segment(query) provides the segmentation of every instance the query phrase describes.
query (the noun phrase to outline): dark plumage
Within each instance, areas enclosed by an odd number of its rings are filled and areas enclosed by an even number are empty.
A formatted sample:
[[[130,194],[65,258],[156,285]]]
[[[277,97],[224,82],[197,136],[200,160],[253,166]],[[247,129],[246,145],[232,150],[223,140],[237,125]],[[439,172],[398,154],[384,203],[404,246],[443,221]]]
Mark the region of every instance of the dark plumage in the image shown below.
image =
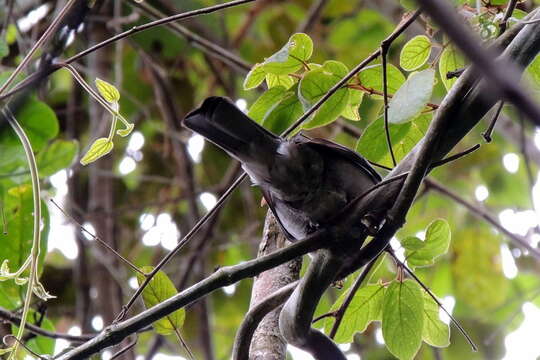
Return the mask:
[[[324,225],[342,210],[346,204],[381,180],[380,176],[376,173],[365,159],[355,152],[345,147],[323,139],[311,139],[303,135],[299,134],[290,139],[284,139],[271,133],[252,120],[236,107],[229,99],[218,97],[210,97],[197,109],[188,114],[184,120],[185,126],[198,133],[226,151],[240,162],[254,184],[260,186],[267,202],[288,238],[292,240],[300,239]]]

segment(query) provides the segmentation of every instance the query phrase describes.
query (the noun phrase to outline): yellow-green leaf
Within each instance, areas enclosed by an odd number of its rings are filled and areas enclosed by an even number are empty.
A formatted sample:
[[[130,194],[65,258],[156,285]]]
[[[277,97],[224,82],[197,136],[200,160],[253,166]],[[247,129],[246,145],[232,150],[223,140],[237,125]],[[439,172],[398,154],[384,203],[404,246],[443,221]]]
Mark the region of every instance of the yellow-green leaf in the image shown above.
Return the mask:
[[[311,56],[313,51],[313,43],[310,37],[303,33],[296,33],[290,37],[289,41],[278,51],[264,61],[263,66],[265,72],[279,75],[283,75],[296,72],[307,62]]]
[[[261,84],[264,80],[266,75],[266,73],[261,65],[262,64],[256,64],[249,72],[246,77],[244,81],[243,86],[244,90],[247,90],[252,89],[256,87]]]
[[[412,73],[404,84],[397,91],[389,102],[388,115],[388,123],[398,124],[410,121],[414,118],[422,111],[429,101],[431,97],[434,85],[434,80],[435,72],[432,68],[417,72]]]
[[[382,331],[385,342],[389,351],[398,358],[404,360],[412,360],[418,351],[422,341],[422,334],[424,323],[424,299],[419,285],[415,282],[411,280],[406,280],[402,282],[393,281],[385,293],[382,314]]]
[[[406,71],[412,71],[416,70],[425,64],[429,58],[431,51],[431,41],[426,35],[420,35],[413,38],[406,43],[402,49],[400,55],[400,67]]]
[[[426,230],[426,237],[423,242],[423,246],[419,246],[418,242],[414,243],[409,240],[401,243],[406,250],[405,255],[407,262],[411,267],[420,267],[433,265],[436,258],[446,253],[449,247],[451,236],[451,232],[450,227],[447,221],[443,219],[437,219],[428,226]]]
[[[144,303],[146,308],[150,308],[161,303],[171,297],[177,294],[177,291],[174,285],[167,275],[160,270],[152,279],[144,289],[142,294]],[[170,314],[165,317],[154,322],[153,326],[157,333],[164,335],[169,335],[181,329],[185,319],[185,310],[182,308]],[[148,266],[140,268],[143,272],[148,273],[152,271],[154,267]],[[143,283],[145,279],[142,274],[137,274],[137,277],[139,285]]]
[[[99,138],[93,143],[87,153],[83,157],[80,161],[81,165],[86,165],[95,161],[105,155],[109,153],[113,148],[113,142],[107,138]]]
[[[439,306],[427,292],[423,291],[424,299],[424,325],[422,333],[422,338],[424,342],[436,347],[447,347],[450,343],[450,330],[448,325],[439,318]]]
[[[449,45],[442,53],[439,62],[439,69],[440,77],[443,83],[448,91],[457,80],[456,76],[450,79],[447,78],[448,71],[449,72],[455,71],[464,67],[465,65],[465,61],[463,57],[458,51]]]
[[[131,123],[127,125],[126,126],[124,129],[120,129],[116,131],[117,134],[123,137],[125,137],[129,135],[132,131],[134,128],[134,124]]]
[[[371,89],[381,93],[383,92],[382,71],[382,65],[380,64],[367,67],[359,73],[358,78],[361,85],[369,89]],[[395,94],[406,80],[406,78],[398,68],[391,64],[387,64],[387,89],[389,94]],[[382,99],[382,96],[378,95],[372,95],[373,98]]]
[[[98,78],[96,78],[95,83],[98,90],[101,96],[107,101],[111,103],[118,102],[120,98],[120,94],[116,87],[113,85],[105,81]]]
[[[272,74],[268,73],[270,74],[266,74],[266,82],[269,89],[277,86],[281,86],[287,89],[294,85],[295,81],[291,76],[287,75],[280,75]]]
[[[369,284],[360,288],[355,295],[346,310],[339,328],[334,339],[338,343],[349,343],[353,341],[353,337],[356,332],[363,332],[372,321],[381,320],[382,314],[382,307],[385,290],[383,286],[378,284]],[[344,292],[332,307],[331,311],[337,310],[343,303],[349,292]],[[335,320],[332,318],[326,318],[324,323],[325,331],[328,333],[332,327]]]

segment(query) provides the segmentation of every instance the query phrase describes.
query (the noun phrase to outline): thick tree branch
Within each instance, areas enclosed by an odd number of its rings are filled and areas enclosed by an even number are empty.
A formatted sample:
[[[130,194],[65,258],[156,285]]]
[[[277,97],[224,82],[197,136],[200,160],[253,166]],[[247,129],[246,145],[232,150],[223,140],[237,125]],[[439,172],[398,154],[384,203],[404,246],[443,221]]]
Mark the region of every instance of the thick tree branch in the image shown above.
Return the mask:
[[[328,245],[326,240],[331,237],[329,229],[322,229],[305,239],[294,243],[288,247],[268,255],[233,266],[222,268],[198,283],[161,303],[127,320],[108,327],[93,339],[59,357],[58,360],[65,360],[84,359],[106,348],[119,343],[122,339],[147,326],[170,313],[188,305],[197,300],[222,287],[233,284],[240,280],[255,276],[267,270],[310,252]]]
[[[540,125],[540,108],[524,90],[520,87],[520,72],[515,65],[504,58],[499,58],[495,61],[493,61],[497,54],[492,48],[483,49],[480,45],[481,41],[478,36],[463,25],[453,8],[447,1],[441,0],[417,0],[424,10],[440,25],[443,30],[453,41],[456,46],[472,61],[475,70],[483,74],[485,81],[492,85],[491,92],[495,93],[506,98],[525,114],[536,126]]]
[[[261,322],[269,313],[283,304],[289,297],[299,282],[295,282],[289,284],[263,299],[253,306],[245,316],[239,329],[237,332],[233,348],[232,359],[235,360],[248,360],[249,349],[256,329]],[[276,355],[284,355],[286,354],[274,354]]]
[[[286,358],[286,344],[280,335],[279,326],[279,314],[280,310],[274,310],[255,323],[256,331],[252,334],[251,349],[248,342],[249,357],[247,352],[239,351],[239,358],[274,360],[282,360]],[[291,261],[264,272],[257,276],[253,284],[250,307],[257,306],[268,296],[298,279],[302,262],[302,258],[297,258]],[[259,246],[258,257],[264,256],[278,249],[285,247],[289,242],[285,237],[271,211],[268,211],[263,232],[263,237]],[[238,334],[235,339],[243,341],[248,340],[245,336]]]

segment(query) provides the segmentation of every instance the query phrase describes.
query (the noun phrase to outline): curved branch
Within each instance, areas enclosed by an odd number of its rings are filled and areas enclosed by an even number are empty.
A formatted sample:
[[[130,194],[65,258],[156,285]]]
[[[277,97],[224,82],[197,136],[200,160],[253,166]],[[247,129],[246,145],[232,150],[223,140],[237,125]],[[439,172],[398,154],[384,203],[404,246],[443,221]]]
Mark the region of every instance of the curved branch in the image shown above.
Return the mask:
[[[298,284],[298,280],[285,286],[262,300],[249,310],[244,319],[236,335],[233,347],[232,360],[248,360],[248,356],[252,338],[259,324],[267,314],[283,304],[290,296]]]
[[[258,275],[262,272],[300,256],[328,245],[329,230],[321,229],[312,235],[285,248],[268,255],[233,266],[222,268],[198,283],[161,303],[129,319],[113,325],[107,328],[91,340],[59,357],[58,360],[65,360],[86,359],[92,355],[106,348],[120,343],[124,338],[145,327],[150,325],[155,321],[197,300],[222,287],[233,284],[241,280]]]

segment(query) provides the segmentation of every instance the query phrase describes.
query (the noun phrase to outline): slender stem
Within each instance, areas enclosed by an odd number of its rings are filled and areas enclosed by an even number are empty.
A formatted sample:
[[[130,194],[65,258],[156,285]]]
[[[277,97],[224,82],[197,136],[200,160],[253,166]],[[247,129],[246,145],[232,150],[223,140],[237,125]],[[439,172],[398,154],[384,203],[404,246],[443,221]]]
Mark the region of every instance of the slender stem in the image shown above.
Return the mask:
[[[518,2],[518,0],[510,0],[505,11],[503,18],[499,26],[500,31],[500,35],[506,31],[508,21],[512,14]]]
[[[117,108],[113,108],[103,97],[90,86],[76,70],[73,66],[67,63],[63,63],[62,66],[69,71],[77,82],[101,105],[113,116],[113,124],[116,125],[116,119],[118,116],[123,123],[127,125],[128,123],[119,113]],[[113,125],[111,132],[114,132],[114,127]]]
[[[524,238],[507,230],[504,226],[502,226],[496,218],[485,210],[467,201],[447,188],[431,179],[426,179],[425,184],[429,187],[448,197],[468,209],[473,215],[486,221],[499,231],[504,234],[516,245],[527,250],[530,254],[538,260],[540,260],[540,251],[534,247]]]
[[[25,326],[27,330],[34,334],[43,336],[48,337],[54,339],[64,339],[70,341],[81,343],[92,339],[95,335],[90,334],[74,335],[54,332],[46,330],[30,323]],[[0,308],[0,318],[5,321],[9,322],[18,327],[22,319],[20,317],[1,307]]]
[[[71,57],[64,62],[69,64],[109,44],[124,38],[149,29],[153,27],[162,25],[183,19],[189,18],[218,11],[226,8],[235,6],[250,2],[257,1],[255,0],[238,0],[230,2],[178,14],[147,23],[140,26],[136,26],[129,30],[101,42]],[[5,94],[0,93],[0,100],[3,100],[29,86],[33,85],[37,81],[45,77],[58,70],[61,66],[54,64],[44,71],[36,72],[20,82],[16,87]],[[243,64],[236,64],[241,68]]]
[[[15,78],[26,66],[34,54],[42,45],[53,33],[57,28],[63,18],[71,7],[77,0],[69,0],[41,37],[39,38],[14,71],[13,71],[5,82],[0,88],[0,94],[1,96]]]
[[[243,172],[218,200],[215,206],[198,221],[193,227],[179,242],[176,247],[165,256],[162,259],[155,267],[152,272],[148,274],[143,282],[125,305],[123,306],[122,310],[115,320],[115,321],[119,321],[123,319],[135,301],[158,271],[179,251],[184,247],[205,223],[214,216],[214,215],[218,210],[226,201],[229,196],[242,181],[246,178],[246,174]]]
[[[127,265],[136,272],[146,277],[146,274],[138,268],[132,263],[99,237],[89,231],[72,216],[59,205],[55,200],[51,198],[50,201],[63,215],[69,219],[74,223],[85,233],[92,237],[96,241],[110,251],[119,259]]]
[[[501,113],[501,111],[504,105],[504,101],[501,100],[497,108],[495,113],[492,118],[488,127],[485,132],[481,133],[486,142],[489,143],[491,142],[492,138],[493,131],[495,127],[495,125]]]
[[[384,125],[387,145],[392,161],[392,166],[395,167],[397,163],[393,150],[391,140],[389,129],[388,116],[388,111],[389,107],[388,102],[387,74],[387,54],[390,44],[389,42],[384,41],[381,43],[381,47],[382,69],[383,86],[384,118]]]
[[[124,354],[131,349],[137,344],[138,338],[136,335],[135,338],[127,345],[119,351],[113,355],[111,356],[110,360],[114,360],[121,357]]]
[[[193,17],[218,11],[227,8],[236,6],[255,1],[257,0],[236,0],[230,2],[186,12],[167,17],[150,22],[139,26],[135,26],[128,30],[105,40],[73,56],[66,60],[66,63],[71,63],[81,58],[94,51],[121,39],[149,29],[158,26],[166,24],[171,22]]]
[[[3,112],[3,114],[18,136],[23,146],[30,171],[33,196],[33,236],[31,254],[30,276],[28,281],[21,321],[17,334],[16,339],[21,340],[24,332],[30,306],[32,295],[37,279],[39,255],[40,253],[40,230],[41,212],[40,189],[38,170],[36,160],[29,140],[26,134],[7,106]],[[12,352],[10,353],[9,360],[14,359],[16,355],[19,346],[19,342],[17,341]]]
[[[191,360],[195,360],[195,358],[192,352],[187,344],[182,337],[179,330],[176,327],[174,331],[182,346],[188,354],[188,355]]]
[[[379,257],[376,257],[368,263],[362,272],[358,277],[353,285],[350,289],[345,299],[337,311],[334,311],[335,321],[329,334],[330,339],[334,339],[336,334],[343,319],[343,317],[352,300],[362,284],[377,261]]]

